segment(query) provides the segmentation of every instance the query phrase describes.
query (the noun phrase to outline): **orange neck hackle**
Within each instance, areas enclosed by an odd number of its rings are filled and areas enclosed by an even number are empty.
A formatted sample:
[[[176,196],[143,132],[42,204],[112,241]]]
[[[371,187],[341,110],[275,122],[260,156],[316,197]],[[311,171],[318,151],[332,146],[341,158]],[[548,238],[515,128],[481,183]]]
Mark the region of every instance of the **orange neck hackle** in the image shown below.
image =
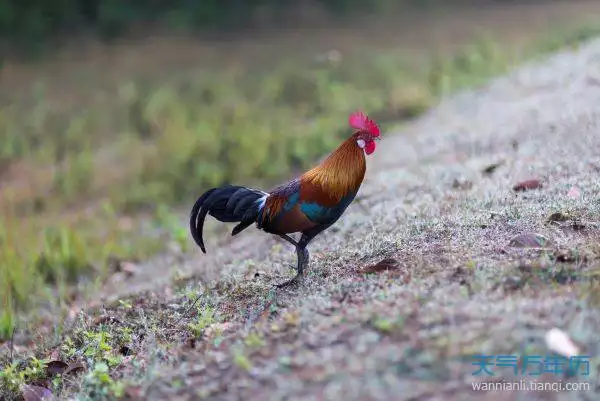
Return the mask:
[[[356,139],[356,135],[352,135],[349,139],[345,141],[320,164],[307,172],[302,176],[302,180],[321,187],[333,198],[339,201],[343,197],[352,192],[356,192],[362,183],[366,170],[366,160],[364,152],[357,144]]]

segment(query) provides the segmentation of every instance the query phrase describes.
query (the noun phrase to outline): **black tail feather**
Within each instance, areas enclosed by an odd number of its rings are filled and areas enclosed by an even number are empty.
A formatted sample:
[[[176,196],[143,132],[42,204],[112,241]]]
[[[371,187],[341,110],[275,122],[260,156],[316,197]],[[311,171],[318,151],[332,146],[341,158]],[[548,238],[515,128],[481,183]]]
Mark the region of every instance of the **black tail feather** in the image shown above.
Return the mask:
[[[241,222],[232,230],[232,235],[235,235],[255,222],[258,216],[260,207],[258,200],[266,194],[264,192],[239,186],[228,185],[220,188],[212,188],[199,197],[192,208],[190,216],[190,231],[195,242],[205,254],[206,252],[203,240],[203,227],[206,216],[208,214],[223,222]]]

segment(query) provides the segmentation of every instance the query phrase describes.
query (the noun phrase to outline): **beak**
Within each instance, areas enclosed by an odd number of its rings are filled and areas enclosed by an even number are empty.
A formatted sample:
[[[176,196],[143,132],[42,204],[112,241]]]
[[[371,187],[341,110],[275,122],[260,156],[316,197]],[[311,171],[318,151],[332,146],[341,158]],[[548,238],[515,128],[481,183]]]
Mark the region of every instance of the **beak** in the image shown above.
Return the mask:
[[[378,136],[374,138],[374,140],[379,141],[382,139],[380,138],[382,137]]]

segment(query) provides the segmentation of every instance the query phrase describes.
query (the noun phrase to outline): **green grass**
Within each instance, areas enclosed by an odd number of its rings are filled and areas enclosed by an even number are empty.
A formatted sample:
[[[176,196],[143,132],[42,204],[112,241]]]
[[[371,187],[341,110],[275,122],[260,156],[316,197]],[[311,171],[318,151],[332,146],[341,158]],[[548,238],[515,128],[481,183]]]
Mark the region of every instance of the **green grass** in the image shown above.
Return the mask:
[[[482,83],[519,62],[600,34],[598,24],[577,29],[540,36],[517,49],[484,36],[450,56],[442,57],[433,54],[415,57],[411,53],[365,50],[355,54],[334,55],[322,60],[284,61],[265,70],[251,66],[205,70],[160,81],[125,80],[112,90],[97,87],[83,105],[76,98],[61,103],[45,92],[43,83],[14,102],[0,105],[0,169],[11,166],[8,183],[0,199],[0,292],[3,297],[0,313],[0,339],[12,334],[15,309],[30,309],[39,300],[32,293],[59,306],[68,296],[70,285],[85,276],[107,277],[110,258],[144,259],[161,250],[168,241],[175,241],[185,252],[190,242],[173,208],[188,205],[205,189],[230,181],[252,185],[269,185],[307,167],[335,147],[348,132],[345,121],[349,112],[361,107],[385,127],[420,114],[450,92]],[[144,234],[147,211],[166,236]],[[76,84],[86,86],[89,77],[82,77]]]

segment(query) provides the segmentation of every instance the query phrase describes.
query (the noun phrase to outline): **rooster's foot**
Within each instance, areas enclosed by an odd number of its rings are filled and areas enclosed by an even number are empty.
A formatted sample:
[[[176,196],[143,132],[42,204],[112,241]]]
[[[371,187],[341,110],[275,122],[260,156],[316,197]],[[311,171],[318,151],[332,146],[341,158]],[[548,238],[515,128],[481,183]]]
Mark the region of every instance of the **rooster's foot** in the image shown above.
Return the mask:
[[[291,279],[282,283],[278,284],[275,284],[275,287],[280,288],[282,288],[290,286],[295,286],[295,285],[303,283],[303,276],[299,275],[296,275]]]

